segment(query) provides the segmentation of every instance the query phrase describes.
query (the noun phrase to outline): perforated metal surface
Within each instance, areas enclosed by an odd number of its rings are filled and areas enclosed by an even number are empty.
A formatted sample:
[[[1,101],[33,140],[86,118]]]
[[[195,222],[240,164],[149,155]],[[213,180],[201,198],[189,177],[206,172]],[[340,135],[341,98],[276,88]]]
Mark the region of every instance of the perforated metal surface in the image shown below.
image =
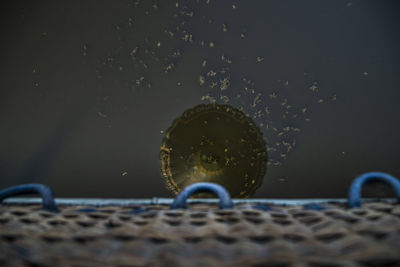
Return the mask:
[[[189,204],[187,210],[170,210],[168,205],[146,205],[121,207],[113,206],[102,207],[60,206],[60,213],[52,213],[41,210],[39,205],[26,206],[6,204],[0,205],[0,266],[7,266],[256,266],[400,266],[400,205],[374,202],[364,204],[362,208],[348,209],[342,204],[325,204],[325,211],[306,210],[301,206],[273,205],[270,211],[263,210],[264,205],[250,204],[236,204],[233,210],[219,210],[216,204]]]

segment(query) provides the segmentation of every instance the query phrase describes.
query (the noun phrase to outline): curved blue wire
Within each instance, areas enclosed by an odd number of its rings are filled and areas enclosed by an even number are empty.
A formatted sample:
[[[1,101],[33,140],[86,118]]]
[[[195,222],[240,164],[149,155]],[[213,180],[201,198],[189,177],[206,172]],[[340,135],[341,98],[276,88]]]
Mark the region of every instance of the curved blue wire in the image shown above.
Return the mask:
[[[233,203],[231,199],[230,195],[226,189],[222,186],[214,183],[209,183],[204,182],[192,184],[184,188],[177,196],[171,205],[171,209],[182,209],[186,207],[186,201],[189,197],[195,193],[202,192],[210,192],[216,194],[220,201],[218,206],[222,209],[230,209],[233,207]]]
[[[400,181],[392,175],[386,173],[380,172],[370,172],[361,175],[355,178],[352,183],[349,190],[348,200],[348,204],[349,208],[360,207],[361,205],[361,190],[364,183],[371,180],[375,180],[385,182],[391,185],[395,192],[396,196],[398,202],[400,202]]]
[[[53,212],[57,212],[58,210],[54,199],[52,190],[47,186],[42,184],[21,184],[23,185],[19,185],[7,188],[0,191],[0,202],[7,198],[18,195],[35,193],[40,194],[40,195],[42,199],[42,205],[43,209]]]

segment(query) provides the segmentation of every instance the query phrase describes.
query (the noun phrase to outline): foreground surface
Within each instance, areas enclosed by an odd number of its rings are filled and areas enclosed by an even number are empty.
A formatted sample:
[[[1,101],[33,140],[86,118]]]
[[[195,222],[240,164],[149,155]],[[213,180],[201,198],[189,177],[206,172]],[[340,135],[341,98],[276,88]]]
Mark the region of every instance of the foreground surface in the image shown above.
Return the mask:
[[[353,266],[400,266],[400,204],[393,204],[373,202],[364,204],[362,208],[348,209],[341,204],[327,204],[308,207],[275,205],[269,207],[255,204],[236,204],[232,210],[221,210],[214,204],[206,203],[190,204],[186,210],[170,210],[168,205],[146,205],[121,207],[113,206],[102,207],[60,206],[60,213],[53,213],[41,210],[39,205],[9,205],[4,204],[0,206],[0,266],[181,266]]]

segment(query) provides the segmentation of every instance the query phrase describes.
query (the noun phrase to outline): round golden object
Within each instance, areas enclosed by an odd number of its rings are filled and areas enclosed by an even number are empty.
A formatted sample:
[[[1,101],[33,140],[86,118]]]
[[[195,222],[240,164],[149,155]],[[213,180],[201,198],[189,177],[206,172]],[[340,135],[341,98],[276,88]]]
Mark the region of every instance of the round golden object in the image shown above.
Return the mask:
[[[177,118],[166,132],[160,151],[161,171],[167,186],[174,194],[178,194],[181,190],[192,183],[203,182],[210,182],[217,183],[225,187],[233,197],[245,198],[253,195],[255,191],[261,184],[266,171],[267,156],[266,145],[261,132],[251,119],[241,111],[228,105],[210,104],[206,105],[202,104],[184,112],[181,117]]]

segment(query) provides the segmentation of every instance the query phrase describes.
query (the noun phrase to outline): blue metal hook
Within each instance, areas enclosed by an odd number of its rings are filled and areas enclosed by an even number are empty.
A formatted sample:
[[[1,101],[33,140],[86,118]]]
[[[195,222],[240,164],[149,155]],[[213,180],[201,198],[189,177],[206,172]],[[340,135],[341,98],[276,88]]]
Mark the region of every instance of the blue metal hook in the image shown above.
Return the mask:
[[[186,204],[186,200],[195,193],[202,192],[211,192],[215,194],[219,197],[220,202],[219,203],[219,207],[222,209],[229,209],[233,207],[233,204],[230,195],[226,189],[222,186],[214,183],[209,183],[204,182],[192,184],[183,189],[177,196],[171,205],[171,209],[176,209],[185,208]]]
[[[7,188],[0,191],[0,202],[1,202],[5,199],[13,196],[25,194],[36,193],[40,194],[40,195],[42,199],[42,205],[43,209],[53,212],[57,212],[58,210],[54,199],[52,190],[47,186],[42,184],[21,184],[23,185],[19,185]]]
[[[361,191],[363,184],[367,181],[372,180],[376,180],[385,182],[391,185],[395,192],[398,202],[400,202],[400,181],[393,176],[386,173],[380,172],[370,172],[361,175],[355,178],[352,183],[349,190],[348,203],[349,208],[360,207],[361,205]]]

